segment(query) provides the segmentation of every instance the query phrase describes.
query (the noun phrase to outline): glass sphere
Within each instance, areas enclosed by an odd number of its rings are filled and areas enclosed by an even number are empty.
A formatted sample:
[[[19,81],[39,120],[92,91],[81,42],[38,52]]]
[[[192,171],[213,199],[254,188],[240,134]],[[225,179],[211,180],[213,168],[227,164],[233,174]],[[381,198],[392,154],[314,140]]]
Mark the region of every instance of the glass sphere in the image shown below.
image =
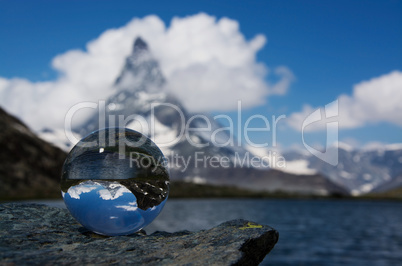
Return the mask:
[[[160,149],[149,138],[138,132],[123,128],[107,128],[93,132],[77,143],[67,156],[63,166],[61,181],[62,196],[67,207],[74,218],[86,228],[96,233],[104,235],[127,235],[136,232],[151,223],[161,211],[165,204],[169,193],[169,173],[166,160]]]

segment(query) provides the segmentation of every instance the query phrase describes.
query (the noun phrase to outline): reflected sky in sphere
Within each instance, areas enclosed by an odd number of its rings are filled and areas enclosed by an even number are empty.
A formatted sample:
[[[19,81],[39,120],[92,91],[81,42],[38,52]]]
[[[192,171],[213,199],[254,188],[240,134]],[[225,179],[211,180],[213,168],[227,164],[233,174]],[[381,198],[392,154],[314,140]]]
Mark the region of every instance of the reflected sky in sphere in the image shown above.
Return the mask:
[[[70,188],[63,196],[66,206],[74,217],[85,227],[90,230],[100,234],[109,235],[131,234],[141,229],[149,224],[160,212],[165,204],[166,198],[159,206],[155,206],[144,211],[138,208],[137,199],[133,193],[124,186],[114,182],[104,181],[100,182],[87,181]]]
[[[94,132],[83,139],[71,150],[63,166],[61,184],[63,199],[72,216],[87,229],[99,234],[112,236],[117,235],[126,235],[134,233],[151,223],[161,211],[167,201],[169,190],[169,175],[165,159],[161,151],[150,139],[135,131],[118,128],[111,128]],[[102,139],[107,141],[102,143],[101,141],[93,142]]]

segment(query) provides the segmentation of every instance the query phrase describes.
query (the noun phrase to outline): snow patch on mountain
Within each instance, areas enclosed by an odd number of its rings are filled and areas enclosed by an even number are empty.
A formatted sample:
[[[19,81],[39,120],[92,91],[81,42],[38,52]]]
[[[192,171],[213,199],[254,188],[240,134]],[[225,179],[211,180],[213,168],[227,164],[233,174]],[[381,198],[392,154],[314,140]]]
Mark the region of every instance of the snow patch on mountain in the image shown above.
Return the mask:
[[[287,173],[288,173],[300,175],[311,175],[319,173],[317,171],[317,170],[310,168],[309,167],[309,162],[306,160],[295,160],[293,161],[287,161],[286,163],[286,167],[284,168],[279,168],[277,169]]]
[[[341,149],[346,150],[344,151],[352,152],[355,148],[352,146],[346,143],[342,142],[338,142],[338,148]]]

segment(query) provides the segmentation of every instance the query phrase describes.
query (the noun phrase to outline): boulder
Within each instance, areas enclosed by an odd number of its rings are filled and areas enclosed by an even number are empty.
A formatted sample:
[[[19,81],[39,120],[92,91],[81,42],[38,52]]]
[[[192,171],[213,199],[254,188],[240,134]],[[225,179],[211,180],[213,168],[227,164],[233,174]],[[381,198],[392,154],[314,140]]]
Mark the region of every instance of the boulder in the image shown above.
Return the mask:
[[[127,236],[110,237],[98,235],[89,231],[76,222],[67,210],[36,204],[5,203],[0,205],[0,264],[12,265],[35,264],[42,265],[65,264],[122,264],[179,265],[255,265],[261,262],[274,246],[278,240],[278,232],[269,226],[261,225],[245,220],[236,220],[225,222],[214,228],[197,232],[184,231],[172,233],[158,232],[148,235],[143,230],[138,233]]]

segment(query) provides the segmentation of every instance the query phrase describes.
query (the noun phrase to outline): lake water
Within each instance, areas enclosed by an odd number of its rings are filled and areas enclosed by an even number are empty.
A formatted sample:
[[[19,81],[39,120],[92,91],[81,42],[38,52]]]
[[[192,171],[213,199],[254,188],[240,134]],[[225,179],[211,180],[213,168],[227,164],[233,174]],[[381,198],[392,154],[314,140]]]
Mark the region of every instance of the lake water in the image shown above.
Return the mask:
[[[163,211],[154,222],[145,229],[149,233],[158,230],[172,232],[180,230],[187,230],[191,231],[210,228],[228,220],[241,218],[268,225],[278,230],[280,235],[279,241],[261,265],[402,265],[402,202],[381,201],[345,200],[296,200],[274,199],[207,199],[199,200],[183,199],[179,200],[169,199]],[[42,202],[53,206],[64,207],[63,202]]]

